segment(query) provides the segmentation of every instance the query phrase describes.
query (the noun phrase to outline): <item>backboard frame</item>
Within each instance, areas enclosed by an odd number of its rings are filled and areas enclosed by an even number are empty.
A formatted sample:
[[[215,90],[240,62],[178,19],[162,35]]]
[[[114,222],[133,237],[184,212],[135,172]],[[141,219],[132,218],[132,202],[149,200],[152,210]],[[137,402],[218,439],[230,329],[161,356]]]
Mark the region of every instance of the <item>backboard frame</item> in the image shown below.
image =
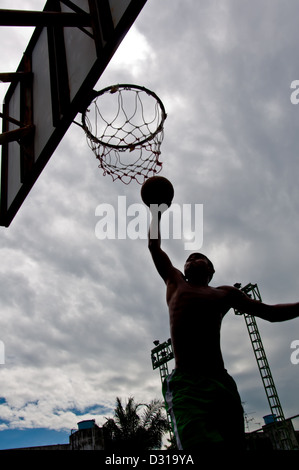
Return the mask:
[[[116,50],[148,0],[120,0],[98,0],[48,0],[44,8],[45,17],[39,16],[38,25],[34,31],[10,85],[4,99],[2,116],[3,120],[0,142],[2,146],[1,165],[0,225],[8,227],[18,211],[49,160],[78,113],[82,112],[90,102],[90,97],[96,84],[109,63]],[[39,132],[39,122],[35,121],[34,105],[36,81],[36,73],[32,59],[39,47],[44,49],[47,42],[49,78],[51,90],[51,113],[52,131],[42,146],[37,151],[36,139]],[[70,39],[68,44],[63,23],[63,13],[67,11],[78,15],[78,26],[67,26],[67,28],[75,28],[92,38],[95,50],[94,59],[82,82],[72,90],[70,78],[70,61],[68,61],[68,52],[70,48]],[[14,174],[16,190],[11,189],[11,174]],[[82,5],[89,8],[88,18],[83,14]],[[120,4],[124,10],[116,11]],[[11,157],[17,153],[18,157]]]

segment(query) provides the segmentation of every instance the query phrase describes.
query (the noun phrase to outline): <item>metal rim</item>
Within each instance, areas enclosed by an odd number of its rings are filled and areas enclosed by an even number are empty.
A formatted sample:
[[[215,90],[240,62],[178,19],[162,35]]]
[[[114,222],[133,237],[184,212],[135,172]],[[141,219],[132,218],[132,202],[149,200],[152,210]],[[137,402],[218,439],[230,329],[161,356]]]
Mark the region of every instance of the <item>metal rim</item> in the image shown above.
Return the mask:
[[[154,138],[158,133],[162,132],[164,123],[167,116],[163,103],[159,97],[152,91],[143,86],[128,84],[118,84],[116,85],[109,86],[99,91],[94,91],[92,95],[92,99],[86,109],[82,114],[82,126],[84,130],[88,136],[91,140],[104,146],[116,149],[123,150],[135,148],[143,145]],[[120,89],[127,90],[137,90],[142,91],[151,96],[156,100],[160,108],[161,112],[161,119],[160,123],[155,131],[148,137],[142,140],[135,144],[121,145],[110,144],[103,141],[94,136],[89,130],[86,123],[86,112],[89,106],[95,99],[104,94],[108,92],[114,93]]]

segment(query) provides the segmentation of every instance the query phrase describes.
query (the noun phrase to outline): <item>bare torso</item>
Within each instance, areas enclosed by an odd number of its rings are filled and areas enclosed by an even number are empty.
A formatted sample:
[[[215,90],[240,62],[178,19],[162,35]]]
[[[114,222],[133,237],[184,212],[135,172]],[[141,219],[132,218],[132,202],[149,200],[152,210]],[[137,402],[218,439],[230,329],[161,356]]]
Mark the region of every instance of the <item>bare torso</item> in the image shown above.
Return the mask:
[[[167,301],[169,309],[170,319],[170,330],[175,359],[176,367],[183,370],[208,375],[213,375],[224,370],[224,365],[220,347],[220,332],[222,319],[229,309],[228,295],[225,287],[214,288],[209,286],[195,286],[186,281],[183,275],[178,271],[175,281],[167,284]]]

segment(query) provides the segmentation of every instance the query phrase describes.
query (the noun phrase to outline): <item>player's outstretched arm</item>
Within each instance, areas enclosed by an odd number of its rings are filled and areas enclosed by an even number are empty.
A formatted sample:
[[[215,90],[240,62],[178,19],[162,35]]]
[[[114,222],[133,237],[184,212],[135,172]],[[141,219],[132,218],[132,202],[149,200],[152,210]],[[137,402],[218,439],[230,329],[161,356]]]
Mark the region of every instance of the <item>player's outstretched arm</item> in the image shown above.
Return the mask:
[[[158,272],[166,284],[171,277],[177,270],[172,264],[171,260],[168,256],[161,248],[161,231],[160,227],[161,219],[161,212],[156,212],[151,214],[151,222],[148,234],[148,247],[152,256],[152,258]]]
[[[260,301],[249,298],[246,294],[235,288],[231,288],[231,299],[232,307],[237,309],[241,312],[250,314],[271,322],[280,322],[290,320],[299,317],[299,303],[288,303],[284,304],[268,305]]]

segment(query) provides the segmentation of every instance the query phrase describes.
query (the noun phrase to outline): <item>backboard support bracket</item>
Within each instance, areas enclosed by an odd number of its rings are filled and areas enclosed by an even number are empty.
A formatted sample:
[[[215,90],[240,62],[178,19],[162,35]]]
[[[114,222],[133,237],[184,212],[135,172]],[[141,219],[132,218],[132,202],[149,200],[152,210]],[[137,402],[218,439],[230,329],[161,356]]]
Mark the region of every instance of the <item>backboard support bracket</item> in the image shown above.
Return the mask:
[[[7,143],[15,141],[21,143],[24,138],[26,138],[31,135],[31,137],[34,130],[34,126],[26,125],[28,126],[21,127],[18,129],[13,130],[4,132],[0,134],[0,145],[7,144]]]
[[[109,4],[109,0],[102,0],[101,4],[92,0],[89,0],[89,6],[90,10],[92,27],[95,38],[95,42],[97,50],[97,54],[100,55],[104,44],[107,43],[112,36],[114,31],[114,26]]]
[[[3,72],[1,73],[0,74],[0,82],[4,83],[11,82],[9,83],[21,81],[22,80],[27,79],[30,72]]]
[[[69,81],[64,36],[64,28],[60,24],[47,27],[48,47],[51,89],[52,113],[52,118],[53,126],[56,127],[67,111],[70,105],[70,98]],[[59,0],[52,3],[52,8],[61,13]]]
[[[69,27],[91,26],[91,21],[89,13],[65,13],[53,11],[41,11],[43,12],[36,11],[12,10],[0,9],[0,26],[20,26],[31,27],[38,26],[42,27],[58,25]]]
[[[8,155],[8,144],[11,142],[17,142],[20,147],[20,180],[22,184],[31,173],[34,161],[34,139],[35,127],[33,123],[33,95],[32,97],[33,78],[31,60],[25,53],[23,59],[23,70],[16,73],[6,74],[6,79],[10,81],[15,85],[19,82],[20,90],[20,118],[18,120],[10,116],[7,110],[8,108],[4,103],[3,108],[1,115],[3,122],[3,131],[0,135],[0,143],[2,146],[2,171],[1,186],[6,187],[8,183],[7,181]],[[8,201],[2,201],[4,192],[1,188],[1,206]],[[17,128],[9,129],[9,123],[13,124]]]
[[[60,4],[63,4],[78,14],[86,14],[86,12],[73,2],[70,0],[60,0]],[[87,35],[94,39],[94,35],[92,33],[82,26],[78,26],[78,30],[79,29]]]

